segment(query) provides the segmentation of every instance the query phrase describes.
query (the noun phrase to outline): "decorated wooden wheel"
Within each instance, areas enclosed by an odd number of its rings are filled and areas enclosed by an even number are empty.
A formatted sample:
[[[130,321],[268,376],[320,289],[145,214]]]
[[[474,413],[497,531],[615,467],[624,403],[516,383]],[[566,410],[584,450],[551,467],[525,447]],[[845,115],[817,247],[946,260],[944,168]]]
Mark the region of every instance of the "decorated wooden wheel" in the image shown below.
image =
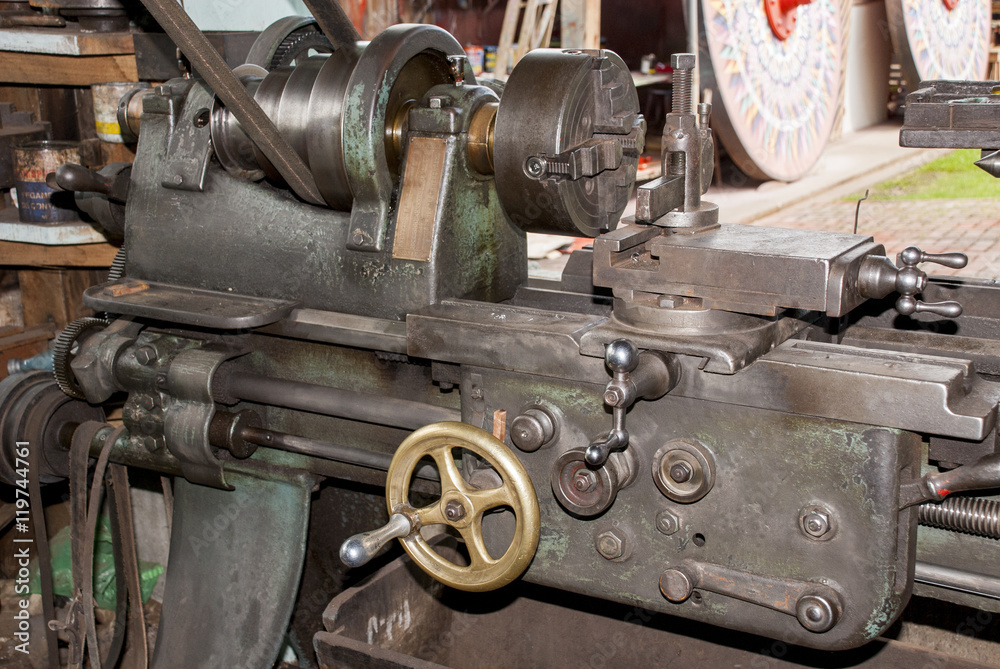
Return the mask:
[[[793,181],[804,175],[820,156],[830,136],[841,107],[848,3],[838,0],[701,0],[703,47],[701,71],[703,86],[711,85],[716,92],[713,101],[713,126],[736,165],[754,178]]]
[[[992,0],[886,0],[886,8],[894,49],[910,89],[915,90],[920,81],[941,79],[962,80],[979,80],[984,78],[987,72],[991,32]]]

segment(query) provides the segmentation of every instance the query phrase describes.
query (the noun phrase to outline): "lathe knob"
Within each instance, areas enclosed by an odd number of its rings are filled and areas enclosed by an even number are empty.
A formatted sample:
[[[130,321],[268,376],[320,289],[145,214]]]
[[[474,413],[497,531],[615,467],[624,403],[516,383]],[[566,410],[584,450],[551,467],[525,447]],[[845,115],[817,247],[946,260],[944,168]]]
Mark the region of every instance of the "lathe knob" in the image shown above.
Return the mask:
[[[605,354],[605,361],[610,370],[615,373],[629,373],[633,371],[638,364],[639,358],[639,350],[632,342],[626,339],[617,339],[608,344]]]

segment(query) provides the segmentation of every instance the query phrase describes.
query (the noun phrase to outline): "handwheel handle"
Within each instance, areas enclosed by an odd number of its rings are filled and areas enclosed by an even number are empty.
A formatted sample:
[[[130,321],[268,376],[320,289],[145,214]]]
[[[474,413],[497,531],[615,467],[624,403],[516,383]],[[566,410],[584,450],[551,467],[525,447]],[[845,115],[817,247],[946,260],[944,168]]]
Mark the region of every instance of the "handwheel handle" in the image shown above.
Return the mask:
[[[413,524],[408,517],[400,513],[393,513],[387,524],[374,530],[353,535],[342,544],[339,552],[342,563],[351,568],[357,568],[367,563],[393,539],[405,537],[413,531]]]

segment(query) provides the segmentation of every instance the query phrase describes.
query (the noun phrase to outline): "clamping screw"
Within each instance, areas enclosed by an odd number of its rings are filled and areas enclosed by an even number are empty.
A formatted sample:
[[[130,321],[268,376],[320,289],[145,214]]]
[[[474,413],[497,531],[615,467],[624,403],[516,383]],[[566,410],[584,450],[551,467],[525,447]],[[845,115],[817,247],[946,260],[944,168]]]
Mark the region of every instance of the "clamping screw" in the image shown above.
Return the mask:
[[[672,113],[679,114],[691,114],[693,110],[693,71],[697,64],[697,59],[694,53],[679,53],[671,55],[671,65],[673,72]]]
[[[532,156],[527,159],[525,163],[525,171],[528,176],[537,179],[543,177],[546,171],[546,162],[542,157]]]

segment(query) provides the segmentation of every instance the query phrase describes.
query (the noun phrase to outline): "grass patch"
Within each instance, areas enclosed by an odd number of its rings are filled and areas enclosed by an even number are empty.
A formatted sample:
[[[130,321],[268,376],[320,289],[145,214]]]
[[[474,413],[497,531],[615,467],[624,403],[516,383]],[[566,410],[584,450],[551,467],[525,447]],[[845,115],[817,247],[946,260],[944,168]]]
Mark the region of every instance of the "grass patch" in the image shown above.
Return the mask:
[[[975,149],[954,151],[903,175],[880,183],[870,189],[870,200],[912,200],[935,199],[977,198],[1000,198],[1000,181],[986,173],[973,163],[980,158],[980,151]],[[845,200],[857,200],[865,194],[861,192],[845,198]]]

